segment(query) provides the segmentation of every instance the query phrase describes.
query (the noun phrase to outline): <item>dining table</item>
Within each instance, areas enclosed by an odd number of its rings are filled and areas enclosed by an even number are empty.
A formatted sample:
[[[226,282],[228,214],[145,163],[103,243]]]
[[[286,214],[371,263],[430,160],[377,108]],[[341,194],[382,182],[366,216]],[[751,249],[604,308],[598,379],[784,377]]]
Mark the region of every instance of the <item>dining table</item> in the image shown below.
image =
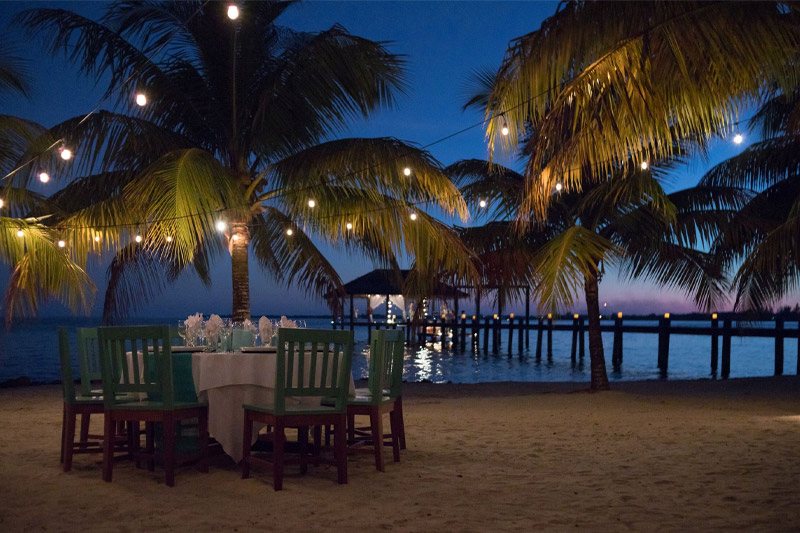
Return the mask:
[[[208,403],[209,409],[208,431],[219,442],[225,452],[238,463],[242,458],[242,446],[244,417],[243,404],[252,404],[270,406],[274,404],[276,376],[277,354],[276,347],[262,347],[244,348],[244,351],[230,352],[213,352],[195,351],[191,353],[191,370],[193,384],[198,400]],[[287,402],[318,404],[321,398],[305,397],[303,398],[287,398]],[[355,395],[354,381],[351,373],[349,383],[349,395]],[[256,442],[258,430],[265,426],[257,424],[254,431],[252,444]],[[172,349],[176,354],[181,348],[176,347]],[[305,353],[306,357],[310,357],[311,353]]]

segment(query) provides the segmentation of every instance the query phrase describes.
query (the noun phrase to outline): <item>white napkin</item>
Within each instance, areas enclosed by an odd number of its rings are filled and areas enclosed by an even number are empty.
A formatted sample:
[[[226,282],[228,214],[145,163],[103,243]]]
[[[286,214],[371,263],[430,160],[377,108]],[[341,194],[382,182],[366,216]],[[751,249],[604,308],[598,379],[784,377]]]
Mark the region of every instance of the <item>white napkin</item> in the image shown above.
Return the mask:
[[[213,313],[206,322],[206,332],[207,338],[212,339],[216,341],[222,328],[224,324],[220,316]]]
[[[246,331],[255,330],[256,326],[254,325],[250,319],[245,319],[242,323],[242,329]]]
[[[202,325],[203,321],[203,313],[196,313],[193,315],[189,315],[184,322],[186,330],[186,338],[197,338],[199,330]]]
[[[279,328],[297,328],[297,325],[296,321],[290,320],[285,316],[281,316],[280,322],[279,324]]]
[[[261,339],[261,345],[267,345],[269,344],[273,334],[273,328],[272,324],[269,319],[263,316],[259,319],[258,327]]]

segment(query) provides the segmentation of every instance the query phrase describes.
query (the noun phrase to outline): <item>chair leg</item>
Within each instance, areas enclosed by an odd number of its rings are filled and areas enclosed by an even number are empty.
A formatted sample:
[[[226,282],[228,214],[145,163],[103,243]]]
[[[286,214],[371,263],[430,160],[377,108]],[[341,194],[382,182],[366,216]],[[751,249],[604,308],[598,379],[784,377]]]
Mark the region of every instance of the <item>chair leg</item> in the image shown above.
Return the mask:
[[[298,438],[300,457],[300,468],[301,474],[307,474],[308,450],[308,426],[298,427]]]
[[[334,426],[334,453],[336,458],[338,479],[339,484],[347,484],[347,452],[346,427],[347,415],[343,414]]]
[[[282,490],[284,459],[285,429],[283,420],[278,419],[274,428],[273,453],[273,482],[274,490],[277,491]]]
[[[86,412],[81,413],[81,418],[80,441],[80,447],[84,449],[87,445],[89,432],[91,414]]]
[[[165,470],[167,486],[174,487],[175,461],[175,422],[173,413],[165,413],[163,421],[163,439],[164,443],[163,460]]]
[[[128,420],[127,425],[127,432],[128,452],[130,457],[134,458],[135,462],[136,468],[141,468],[141,460],[139,455],[140,451],[140,425],[139,421]]]
[[[154,447],[154,422],[145,422],[145,449],[148,456],[147,464],[148,466],[148,470],[152,472],[155,468]]]
[[[242,469],[241,478],[245,479],[249,478],[250,463],[249,461],[251,452],[252,430],[252,421],[250,415],[250,411],[245,410],[244,413],[243,441],[243,449],[241,465]]]
[[[104,429],[103,452],[103,473],[102,471],[103,480],[111,483],[113,470],[113,452],[115,429],[113,417],[111,412],[107,411],[104,414]]]
[[[199,441],[201,457],[199,463],[199,468],[201,472],[208,473],[208,441],[209,437],[208,428],[208,413],[206,411],[198,417],[199,434],[200,442]]]
[[[75,434],[76,413],[73,405],[66,405],[66,427],[63,441],[64,451],[64,455],[63,468],[64,472],[69,472],[72,466],[73,450],[74,446]]]
[[[384,472],[385,470],[382,452],[383,440],[382,416],[378,408],[372,408],[370,411],[370,419],[372,438],[372,442],[374,450],[375,460],[375,465],[377,470]]]
[[[66,422],[67,418],[67,405],[65,402],[62,406],[62,421],[61,444],[61,450],[60,461],[63,465],[64,460],[65,448]]]
[[[322,440],[322,426],[318,425],[313,427],[314,447],[314,455],[319,456],[321,452]]]
[[[398,420],[400,448],[402,450],[406,450],[406,444],[404,422],[402,400],[402,395],[395,400],[395,406],[394,408],[397,413],[397,420]]]
[[[391,438],[394,462],[400,462],[400,425],[397,410],[393,409],[390,413]]]
[[[347,417],[347,423],[348,439],[350,443],[355,443],[355,415],[348,412]]]

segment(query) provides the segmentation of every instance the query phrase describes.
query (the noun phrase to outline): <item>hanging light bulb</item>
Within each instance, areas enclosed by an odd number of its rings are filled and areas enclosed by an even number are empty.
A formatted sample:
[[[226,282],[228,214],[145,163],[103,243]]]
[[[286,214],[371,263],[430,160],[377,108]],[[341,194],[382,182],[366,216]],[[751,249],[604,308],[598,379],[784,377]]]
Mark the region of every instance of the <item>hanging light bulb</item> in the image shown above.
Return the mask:
[[[410,167],[405,167],[403,171],[404,175],[406,176],[410,176],[412,171]]]
[[[563,189],[563,185],[561,183],[557,183],[555,186],[556,191],[559,192]]]
[[[507,136],[509,134],[509,130],[505,117],[501,113],[501,116],[503,120],[503,124],[501,130],[501,132],[503,136]]]
[[[60,150],[60,156],[64,161],[68,160],[72,157],[72,153],[70,149],[63,147]]]
[[[171,243],[173,239],[171,235],[167,235],[169,236],[166,236],[166,242]]]
[[[21,229],[16,232],[17,237],[23,237],[24,235],[23,229],[22,231]]]
[[[140,92],[136,94],[135,99],[136,104],[140,106],[145,106],[147,103],[147,98],[145,94]]]
[[[223,220],[218,220],[215,224],[216,229],[221,232],[224,232],[227,228],[227,223]]]
[[[486,200],[482,199],[479,202],[479,206],[480,208],[484,208],[488,205],[487,204]]]
[[[141,243],[142,241],[142,236],[137,234],[134,239],[136,243]]]
[[[291,236],[293,235],[293,230],[290,228],[286,230],[286,235]]]
[[[743,135],[740,133],[736,133],[733,138],[733,142],[738,145],[742,143],[744,139]]]
[[[415,213],[411,213],[410,218],[413,221],[417,220],[417,214]]]
[[[346,229],[351,230],[352,230],[353,226],[353,224],[349,222],[346,225]]]
[[[315,200],[309,198],[308,203],[309,208],[313,208],[317,205],[316,204]]]
[[[50,178],[48,173],[46,172],[42,172],[39,174],[39,178],[40,182],[45,183],[47,183],[48,182]]]
[[[232,20],[236,20],[239,16],[239,11],[238,6],[234,4],[230,4],[227,9],[227,14],[228,18]]]
[[[4,201],[1,197],[0,199],[0,208],[3,208],[4,206]]]
[[[647,170],[649,166],[647,162],[648,161],[642,161],[640,165],[640,168],[643,170]]]
[[[59,240],[57,244],[59,246],[57,247],[63,248],[67,245],[66,244],[64,240]]]
[[[100,242],[101,238],[100,235],[95,235],[94,240],[96,242]]]

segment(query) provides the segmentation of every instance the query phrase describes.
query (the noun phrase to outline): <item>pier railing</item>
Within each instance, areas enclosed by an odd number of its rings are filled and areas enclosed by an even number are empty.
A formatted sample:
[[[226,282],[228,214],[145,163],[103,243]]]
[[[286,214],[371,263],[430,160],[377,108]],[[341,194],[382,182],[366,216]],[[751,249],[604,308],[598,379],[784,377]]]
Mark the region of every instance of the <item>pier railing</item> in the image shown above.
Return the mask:
[[[480,317],[447,319],[429,318],[418,322],[334,321],[333,328],[367,327],[369,337],[373,329],[405,327],[408,343],[425,344],[429,342],[440,342],[444,348],[465,350],[467,345],[482,347],[484,351],[500,352],[501,348],[510,356],[530,349],[531,333],[534,333],[535,359],[540,360],[545,355],[549,360],[553,355],[553,331],[568,331],[572,333],[570,353],[573,363],[586,355],[588,325],[585,316],[575,316],[570,323],[556,323],[552,317],[541,317],[527,320],[523,317]],[[797,359],[796,373],[800,376],[800,323],[793,321],[798,326],[786,328],[786,321],[780,317],[770,321],[758,320],[757,323],[768,326],[756,327],[753,321],[731,318],[719,319],[715,316],[710,319],[680,318],[681,322],[705,322],[707,326],[673,325],[669,313],[657,319],[637,318],[632,320],[658,320],[656,325],[625,323],[621,316],[614,317],[612,325],[607,322],[601,324],[600,331],[613,333],[611,361],[614,370],[620,370],[624,357],[624,335],[629,332],[658,335],[657,367],[664,378],[668,375],[671,335],[690,335],[710,337],[711,342],[709,358],[711,374],[726,378],[730,376],[731,353],[731,339],[735,337],[774,338],[774,375],[784,374],[784,352],[786,339],[796,339]]]

